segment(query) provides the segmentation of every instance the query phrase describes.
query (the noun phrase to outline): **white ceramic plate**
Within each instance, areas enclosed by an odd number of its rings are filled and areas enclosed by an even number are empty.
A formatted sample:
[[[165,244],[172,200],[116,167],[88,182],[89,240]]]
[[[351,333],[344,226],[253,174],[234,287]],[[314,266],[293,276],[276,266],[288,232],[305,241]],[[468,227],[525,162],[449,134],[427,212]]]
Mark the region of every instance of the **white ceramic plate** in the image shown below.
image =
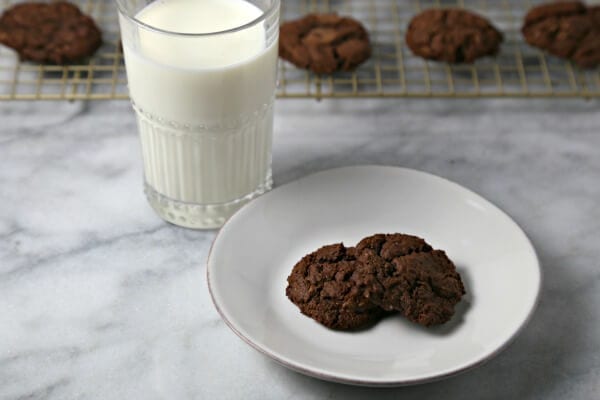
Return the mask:
[[[336,169],[318,173],[278,188],[245,206],[228,221],[215,239],[207,265],[209,288],[215,305],[227,325],[248,344],[282,364],[297,371],[323,379],[352,384],[374,386],[394,386],[420,383],[453,375],[478,365],[495,355],[514,338],[527,321],[535,307],[540,287],[540,268],[534,249],[525,234],[506,214],[478,195],[456,184],[435,176],[409,169],[367,166]],[[453,319],[445,325],[427,330],[398,316],[389,317],[366,331],[348,333],[329,330],[300,313],[285,295],[286,279],[295,263],[304,255],[325,244],[343,242],[351,247],[368,234],[394,232],[410,233],[423,237],[436,248],[444,249],[456,265],[463,278],[467,292]]]

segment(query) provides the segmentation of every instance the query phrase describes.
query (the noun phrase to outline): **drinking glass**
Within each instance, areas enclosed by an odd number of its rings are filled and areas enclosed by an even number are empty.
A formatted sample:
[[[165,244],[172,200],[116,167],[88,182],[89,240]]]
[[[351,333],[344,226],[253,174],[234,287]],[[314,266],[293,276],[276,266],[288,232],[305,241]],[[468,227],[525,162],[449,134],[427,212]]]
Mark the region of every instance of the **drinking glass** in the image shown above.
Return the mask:
[[[242,205],[272,188],[271,160],[273,125],[273,110],[276,82],[280,0],[116,0],[131,103],[136,114],[143,161],[145,194],[150,204],[160,217],[174,224],[192,228],[215,228],[220,226]]]

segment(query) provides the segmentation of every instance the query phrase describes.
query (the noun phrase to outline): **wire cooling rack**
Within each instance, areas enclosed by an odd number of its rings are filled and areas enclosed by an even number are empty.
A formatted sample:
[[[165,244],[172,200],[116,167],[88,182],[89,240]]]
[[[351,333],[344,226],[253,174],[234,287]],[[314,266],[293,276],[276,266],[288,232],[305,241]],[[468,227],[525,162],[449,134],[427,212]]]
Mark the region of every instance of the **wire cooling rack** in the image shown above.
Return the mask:
[[[376,97],[585,97],[600,97],[600,69],[581,70],[569,62],[548,55],[527,45],[520,34],[520,28],[527,9],[543,1],[536,0],[282,0],[282,21],[292,19],[310,12],[334,12],[355,17],[363,22],[370,33],[373,49],[372,58],[354,72],[319,76],[298,69],[286,62],[280,62],[278,98]],[[0,46],[0,100],[117,99],[128,99],[124,64],[119,44],[119,31],[115,3],[111,0],[74,0],[85,13],[92,16],[102,28],[104,44],[87,63],[65,66],[52,66],[21,62],[12,50]],[[482,59],[471,65],[456,65],[427,61],[413,55],[404,42],[405,29],[409,21],[417,12],[430,7],[460,7],[475,11],[489,18],[506,36],[499,56]],[[3,10],[19,0],[2,0]]]

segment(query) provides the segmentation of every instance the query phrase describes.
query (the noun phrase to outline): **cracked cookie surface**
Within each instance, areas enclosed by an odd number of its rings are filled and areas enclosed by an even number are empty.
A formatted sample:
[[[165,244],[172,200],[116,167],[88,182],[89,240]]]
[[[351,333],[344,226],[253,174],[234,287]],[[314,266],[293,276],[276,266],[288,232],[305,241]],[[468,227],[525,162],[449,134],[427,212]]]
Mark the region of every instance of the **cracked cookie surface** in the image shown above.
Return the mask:
[[[295,265],[288,279],[288,285],[286,289],[286,295],[293,303],[297,305],[301,312],[329,328],[341,330],[349,330],[362,328],[375,322],[384,314],[383,310],[369,300],[369,288],[365,279],[365,275],[360,272],[363,267],[361,263],[356,260],[354,249],[344,247],[341,243],[322,247],[316,251],[305,256]]]
[[[426,59],[456,63],[472,63],[477,59],[485,56],[497,54],[503,39],[502,35],[487,19],[466,10],[450,8],[451,9],[428,9],[415,16],[409,24],[406,35],[406,42],[413,53]]]
[[[354,19],[333,14],[310,14],[300,19],[286,22],[280,26],[279,49],[279,56],[300,68],[310,70],[318,74],[327,74],[339,71],[351,71],[368,59],[371,54],[371,47],[368,34],[362,24]]]
[[[454,308],[465,292],[462,281],[454,265],[442,250],[434,250],[422,239],[414,236],[399,234],[379,234],[363,239],[356,247],[357,258],[365,266],[361,271],[365,285],[371,288],[367,293],[371,301],[387,311],[397,310],[409,320],[425,326],[439,325],[448,321],[454,315]]]
[[[525,40],[531,45],[546,51],[555,56],[573,61],[582,68],[594,68],[600,64],[600,6],[586,7],[582,2],[572,1],[570,2],[558,2],[541,5],[533,8],[527,13],[522,31]]]

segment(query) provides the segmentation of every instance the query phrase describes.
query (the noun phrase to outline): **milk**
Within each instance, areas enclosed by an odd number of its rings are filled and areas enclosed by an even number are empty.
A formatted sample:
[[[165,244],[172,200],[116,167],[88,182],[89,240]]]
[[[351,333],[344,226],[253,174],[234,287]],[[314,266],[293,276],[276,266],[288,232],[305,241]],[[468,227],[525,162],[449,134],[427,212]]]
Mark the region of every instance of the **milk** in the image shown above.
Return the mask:
[[[271,149],[277,50],[277,28],[261,22],[239,31],[205,36],[179,35],[145,28],[129,22],[121,15],[121,25],[130,96],[137,112],[144,166],[147,193],[152,206],[166,219],[185,226],[218,226],[244,202],[271,188]],[[138,21],[158,29],[186,34],[209,33],[232,29],[254,21],[264,13],[259,8],[243,0],[159,0],[148,5],[134,16]]]

